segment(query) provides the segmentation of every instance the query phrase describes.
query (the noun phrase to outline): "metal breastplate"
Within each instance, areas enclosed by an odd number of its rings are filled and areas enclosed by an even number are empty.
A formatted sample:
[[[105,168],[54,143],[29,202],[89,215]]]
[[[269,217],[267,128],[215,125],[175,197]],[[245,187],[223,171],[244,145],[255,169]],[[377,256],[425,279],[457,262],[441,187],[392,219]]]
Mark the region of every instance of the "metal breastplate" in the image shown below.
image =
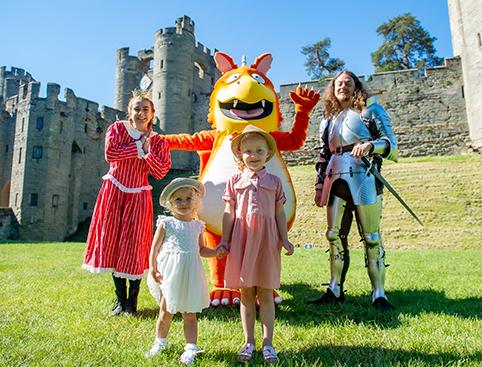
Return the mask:
[[[360,114],[350,109],[347,109],[338,116],[337,118],[333,120],[329,129],[330,132],[328,138],[330,150],[332,152],[336,152],[337,148],[341,148],[361,142],[368,141],[372,139],[370,132],[360,117]]]
[[[330,150],[332,154],[326,170],[323,186],[322,201],[322,206],[328,203],[332,183],[338,179],[343,179],[348,185],[355,205],[368,205],[376,202],[377,196],[374,176],[367,172],[367,168],[360,159],[352,157],[349,151],[344,153],[342,148],[358,143],[371,140],[372,138],[368,129],[361,119],[360,114],[352,110],[347,110],[337,118],[333,120],[330,127],[328,139]]]

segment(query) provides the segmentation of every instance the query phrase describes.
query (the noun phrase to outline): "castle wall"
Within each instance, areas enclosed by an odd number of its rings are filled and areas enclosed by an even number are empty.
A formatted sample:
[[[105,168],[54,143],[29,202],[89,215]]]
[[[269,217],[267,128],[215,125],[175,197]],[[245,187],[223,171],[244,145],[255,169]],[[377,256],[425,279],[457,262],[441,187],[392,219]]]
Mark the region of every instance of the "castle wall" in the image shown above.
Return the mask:
[[[0,240],[9,240],[18,238],[18,223],[14,214],[11,208],[0,208]]]
[[[454,55],[461,56],[464,85],[464,92],[466,100],[467,117],[470,130],[470,136],[472,141],[472,145],[476,148],[482,148],[482,37],[482,8],[480,0],[448,0],[449,14],[453,49]]]
[[[16,128],[15,132],[10,194],[10,204],[20,225],[19,232],[20,239],[39,240],[62,240],[77,229],[78,224],[91,216],[94,204],[102,181],[101,177],[107,172],[108,166],[104,159],[104,135],[108,124],[115,120],[116,115],[123,117],[123,112],[106,107],[100,111],[97,103],[78,97],[69,89],[65,90],[64,101],[59,100],[60,88],[59,84],[47,83],[47,97],[39,98],[40,83],[33,82],[20,87],[20,94],[7,107],[16,111]]]
[[[368,91],[377,95],[380,104],[387,110],[391,117],[394,130],[399,142],[399,150],[400,156],[406,156],[447,155],[460,153],[465,149],[469,139],[461,70],[459,58],[445,59],[445,66],[421,70],[413,69],[404,71],[386,72],[373,75],[363,82]],[[313,163],[317,157],[318,135],[319,125],[323,116],[322,103],[318,103],[311,116],[311,123],[306,144],[302,151],[293,153],[286,152],[286,159],[292,164],[303,162]],[[294,116],[294,107],[289,97],[289,91],[295,89],[297,84],[281,85],[280,90],[281,108],[284,118],[282,130],[290,130]],[[310,84],[324,93],[328,80],[319,85]]]

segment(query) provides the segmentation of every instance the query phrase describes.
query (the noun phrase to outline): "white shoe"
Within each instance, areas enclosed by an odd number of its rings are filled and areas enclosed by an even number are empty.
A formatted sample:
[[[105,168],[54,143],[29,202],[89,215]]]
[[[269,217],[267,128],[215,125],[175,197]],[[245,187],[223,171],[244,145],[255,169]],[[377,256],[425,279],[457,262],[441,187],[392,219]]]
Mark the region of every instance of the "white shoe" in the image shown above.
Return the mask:
[[[197,345],[193,344],[190,344],[186,345],[185,350],[182,354],[180,358],[181,363],[182,363],[189,366],[192,365],[195,359],[196,355],[203,352],[203,351],[198,349]]]
[[[162,352],[167,346],[167,342],[163,341],[158,341],[156,340],[153,344],[150,350],[146,353],[145,357],[147,358],[151,358]]]

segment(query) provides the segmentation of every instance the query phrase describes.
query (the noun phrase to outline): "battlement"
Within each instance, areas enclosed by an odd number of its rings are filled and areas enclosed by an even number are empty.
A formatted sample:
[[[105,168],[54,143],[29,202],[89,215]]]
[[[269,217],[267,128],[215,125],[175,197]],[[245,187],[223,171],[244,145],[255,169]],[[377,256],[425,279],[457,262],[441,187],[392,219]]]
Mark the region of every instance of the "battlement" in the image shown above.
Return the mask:
[[[154,36],[159,37],[160,35],[183,34],[189,34],[194,37],[195,23],[189,16],[185,15],[182,17],[177,18],[175,27],[167,27],[159,29]]]
[[[197,42],[196,46],[196,50],[207,55],[208,56],[212,56],[215,54],[211,54],[211,50],[202,44],[203,43]]]
[[[445,75],[452,71],[461,72],[461,68],[460,57],[455,57],[451,58],[446,58],[443,65],[427,68],[417,68],[401,70],[381,72],[375,73],[367,77],[364,75],[357,75],[364,85],[369,94],[378,94],[399,84],[406,83],[412,84],[428,78],[443,79]],[[328,78],[323,80],[312,80],[304,82],[292,83],[280,85],[280,98],[288,98],[289,92],[295,90],[297,85],[307,86],[309,88],[324,90],[332,78]]]
[[[149,49],[146,49],[138,51],[137,57],[141,60],[149,60],[153,59],[154,55],[153,47]]]
[[[9,71],[5,66],[1,66],[3,67],[0,67],[0,76],[6,78],[10,77],[18,79],[33,79],[30,73],[26,72],[24,69],[15,67],[11,67]]]
[[[194,22],[189,16],[185,15],[181,17],[179,17],[176,21],[176,25],[177,33],[183,33],[183,31],[186,31],[192,33],[190,34],[194,34],[195,27],[195,23]]]

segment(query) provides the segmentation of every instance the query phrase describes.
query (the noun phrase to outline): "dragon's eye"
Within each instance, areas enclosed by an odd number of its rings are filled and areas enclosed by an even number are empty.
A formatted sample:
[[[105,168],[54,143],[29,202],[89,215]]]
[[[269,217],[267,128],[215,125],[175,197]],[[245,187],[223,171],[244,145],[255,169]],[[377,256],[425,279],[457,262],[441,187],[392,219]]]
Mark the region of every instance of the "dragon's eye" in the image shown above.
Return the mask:
[[[264,84],[265,82],[264,78],[259,75],[259,74],[254,73],[250,75],[259,83]]]
[[[228,84],[232,83],[237,80],[239,79],[240,75],[241,74],[233,74],[229,76],[226,80],[226,81]]]

